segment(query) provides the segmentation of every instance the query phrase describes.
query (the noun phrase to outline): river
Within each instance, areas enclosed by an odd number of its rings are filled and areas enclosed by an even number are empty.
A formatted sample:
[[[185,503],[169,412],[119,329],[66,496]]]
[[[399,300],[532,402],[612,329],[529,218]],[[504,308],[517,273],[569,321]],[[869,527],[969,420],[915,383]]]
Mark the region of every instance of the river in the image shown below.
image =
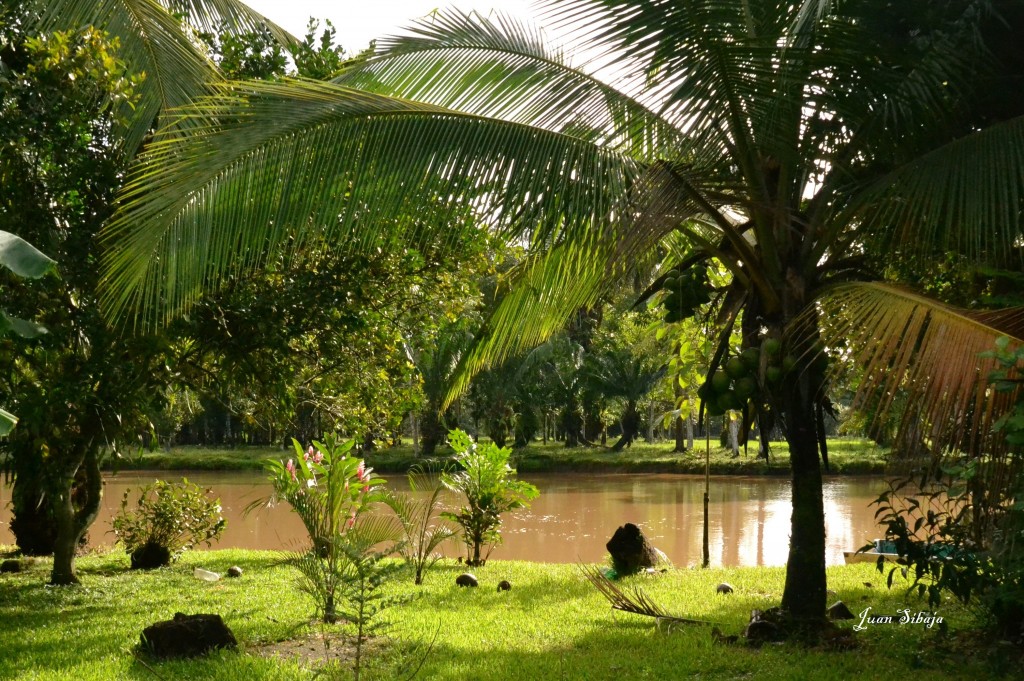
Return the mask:
[[[665,474],[539,474],[522,476],[542,491],[530,509],[509,514],[503,526],[504,543],[492,551],[493,559],[516,559],[549,562],[600,562],[607,556],[604,545],[618,526],[628,521],[639,525],[655,545],[666,553],[676,566],[692,565],[701,561],[703,477]],[[710,479],[710,562],[716,566],[785,565],[789,543],[790,505],[789,481],[785,478],[720,476]],[[286,503],[244,515],[244,509],[254,501],[269,496],[270,488],[262,472],[185,472],[188,479],[209,489],[220,498],[228,528],[213,548],[301,549],[304,528]],[[843,551],[853,550],[880,535],[870,503],[887,487],[878,477],[830,477],[824,483],[828,565],[843,563]],[[89,535],[92,546],[113,545],[110,523],[126,489],[136,489],[158,477],[178,481],[183,473],[122,472],[107,477],[103,508]],[[0,486],[0,544],[11,544],[9,486]],[[392,487],[403,490],[408,487],[402,474],[383,475]],[[446,555],[459,555],[459,546],[446,546]]]

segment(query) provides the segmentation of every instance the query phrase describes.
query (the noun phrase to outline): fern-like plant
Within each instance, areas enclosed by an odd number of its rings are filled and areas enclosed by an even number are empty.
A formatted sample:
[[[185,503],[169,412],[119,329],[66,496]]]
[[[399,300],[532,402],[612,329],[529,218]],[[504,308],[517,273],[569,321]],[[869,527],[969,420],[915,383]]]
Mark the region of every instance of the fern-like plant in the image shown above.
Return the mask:
[[[399,552],[413,571],[415,584],[422,584],[425,572],[442,557],[437,550],[442,544],[456,535],[456,531],[446,523],[442,516],[444,484],[441,477],[414,467],[408,474],[410,493],[390,491],[385,501],[395,513],[402,527],[404,539]],[[427,498],[415,498],[415,494],[422,490],[430,490]]]

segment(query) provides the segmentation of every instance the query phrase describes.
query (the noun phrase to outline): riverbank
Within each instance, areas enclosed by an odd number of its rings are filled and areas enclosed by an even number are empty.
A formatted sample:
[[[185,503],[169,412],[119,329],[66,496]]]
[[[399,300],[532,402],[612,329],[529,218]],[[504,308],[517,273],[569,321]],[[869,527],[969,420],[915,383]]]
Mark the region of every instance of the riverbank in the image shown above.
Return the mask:
[[[514,451],[512,462],[520,472],[578,472],[703,474],[705,469],[704,445],[700,442],[692,452],[674,453],[672,443],[636,443],[630,448],[616,453],[609,447],[586,447],[566,448],[560,443],[551,442],[547,444],[534,443]],[[107,466],[129,470],[261,470],[264,460],[288,458],[292,450],[273,447],[240,447],[232,448],[176,447],[169,450],[135,452]],[[729,450],[719,447],[713,441],[710,452],[710,468],[713,475],[788,475],[790,471],[788,445],[784,442],[770,443],[771,454],[768,463],[756,456],[756,446],[753,442],[748,452],[735,457]],[[842,475],[879,475],[885,473],[888,451],[868,440],[859,438],[838,438],[829,440],[830,473]],[[415,455],[411,444],[366,453],[367,462],[380,472],[404,472],[414,465],[421,465],[428,461]],[[445,447],[433,461],[436,466],[450,460],[452,452]]]
[[[453,582],[463,567],[444,559],[418,588],[407,574],[390,592],[409,600],[382,613],[388,633],[374,640],[366,679],[407,678],[425,653],[427,657],[417,678],[434,680],[495,679],[592,679],[757,678],[761,679],[948,678],[1006,678],[1020,661],[1013,651],[995,657],[964,651],[956,633],[973,624],[970,613],[950,604],[938,608],[951,635],[922,624],[868,624],[852,650],[806,649],[794,644],[771,645],[758,649],[713,643],[710,626],[686,626],[671,634],[660,633],[651,619],[615,611],[581,575],[578,566],[495,561],[475,571],[481,588],[459,589]],[[322,627],[310,623],[311,603],[299,590],[296,571],[280,564],[280,553],[235,551],[190,552],[172,567],[147,573],[129,572],[127,556],[119,552],[87,556],[79,560],[81,588],[46,588],[47,560],[20,574],[0,574],[0,650],[0,678],[89,681],[202,678],[217,681],[309,679],[323,659]],[[752,611],[778,605],[784,581],[784,568],[737,569],[682,569],[626,581],[641,587],[669,613],[716,622],[724,634],[740,634]],[[171,618],[175,612],[221,614],[239,641],[239,649],[188,662],[151,663],[149,671],[131,654],[142,629],[156,620]],[[924,602],[905,598],[903,588],[885,589],[885,578],[870,564],[829,568],[829,586],[857,613],[872,607],[872,614],[926,610]],[[233,564],[243,568],[243,577],[206,584],[191,576],[195,566],[223,573]],[[733,595],[716,596],[715,585],[724,581],[734,586]],[[498,593],[495,584],[504,579],[511,582],[512,590]],[[325,628],[332,637],[345,628],[337,625]],[[347,650],[334,640],[331,655]]]

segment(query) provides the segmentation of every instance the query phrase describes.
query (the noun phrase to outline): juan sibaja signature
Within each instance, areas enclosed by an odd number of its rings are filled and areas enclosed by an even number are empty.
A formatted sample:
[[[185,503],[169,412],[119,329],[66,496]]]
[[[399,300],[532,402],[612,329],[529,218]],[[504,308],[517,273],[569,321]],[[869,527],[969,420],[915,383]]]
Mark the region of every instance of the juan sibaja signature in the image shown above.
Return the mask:
[[[932,612],[920,611],[915,613],[908,609],[898,611],[893,615],[887,615],[881,614],[871,615],[872,607],[866,607],[859,615],[861,621],[852,628],[857,631],[863,631],[870,625],[882,624],[917,625],[923,625],[930,629],[935,625],[943,623],[943,618]]]

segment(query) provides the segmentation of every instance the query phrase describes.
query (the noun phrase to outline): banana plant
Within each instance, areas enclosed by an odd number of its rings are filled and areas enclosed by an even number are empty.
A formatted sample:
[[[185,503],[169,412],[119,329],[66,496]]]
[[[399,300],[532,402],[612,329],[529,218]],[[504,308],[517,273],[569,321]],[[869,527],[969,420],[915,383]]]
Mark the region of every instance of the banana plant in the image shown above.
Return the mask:
[[[20,237],[5,231],[0,231],[0,265],[12,272],[17,276],[25,278],[40,278],[54,269],[55,262]],[[0,335],[13,334],[28,339],[35,338],[46,333],[46,328],[36,323],[11,316],[0,309]],[[0,407],[0,436],[7,435],[17,423],[17,417]]]

